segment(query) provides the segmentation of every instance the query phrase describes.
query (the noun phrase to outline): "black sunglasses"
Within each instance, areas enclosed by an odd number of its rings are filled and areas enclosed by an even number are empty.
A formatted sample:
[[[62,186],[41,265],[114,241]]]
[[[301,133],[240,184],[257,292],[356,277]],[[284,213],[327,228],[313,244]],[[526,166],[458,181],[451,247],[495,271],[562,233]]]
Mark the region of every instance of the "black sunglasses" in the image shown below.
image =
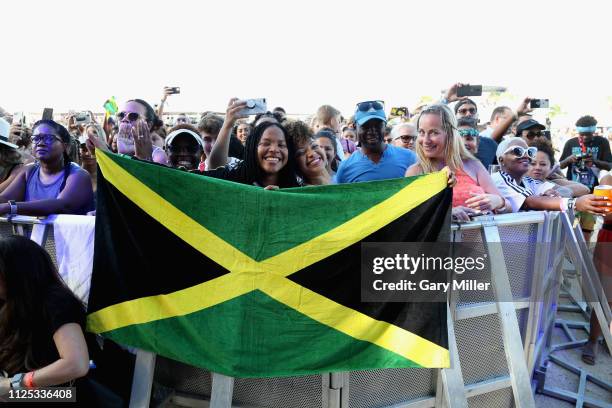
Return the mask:
[[[357,103],[357,108],[359,111],[366,112],[372,109],[377,110],[384,110],[384,102],[379,100],[375,101],[368,101]]]
[[[532,139],[537,137],[541,137],[542,136],[542,132],[540,131],[529,131],[526,136],[528,139]]]
[[[474,108],[459,108],[457,112],[462,114],[471,113],[469,114],[474,114],[476,113],[476,109]]]
[[[127,116],[128,121],[133,122],[137,121],[140,117],[141,116],[139,113],[133,112],[119,112],[117,115],[117,116],[120,121],[124,119]]]
[[[399,137],[402,141],[408,143],[406,142],[414,141],[416,138],[416,136],[408,135],[403,135]]]

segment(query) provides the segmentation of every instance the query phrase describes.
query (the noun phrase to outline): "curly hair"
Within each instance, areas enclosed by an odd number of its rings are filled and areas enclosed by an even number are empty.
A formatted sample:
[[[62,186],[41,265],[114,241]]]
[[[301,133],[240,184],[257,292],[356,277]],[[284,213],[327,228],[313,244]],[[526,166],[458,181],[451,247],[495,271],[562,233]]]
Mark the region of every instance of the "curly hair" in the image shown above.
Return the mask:
[[[588,127],[595,126],[597,125],[597,121],[594,117],[589,115],[585,115],[585,116],[580,117],[577,121],[575,125],[579,127]]]
[[[285,123],[285,128],[287,131],[288,135],[292,140],[294,145],[297,148],[304,145],[308,143],[312,140],[313,136],[313,132],[309,126],[304,122],[300,120],[290,120]]]
[[[529,144],[530,147],[536,147],[540,153],[541,152],[545,153],[548,157],[552,167],[555,163],[554,150],[552,143],[548,140],[544,138],[538,137],[531,141]]]

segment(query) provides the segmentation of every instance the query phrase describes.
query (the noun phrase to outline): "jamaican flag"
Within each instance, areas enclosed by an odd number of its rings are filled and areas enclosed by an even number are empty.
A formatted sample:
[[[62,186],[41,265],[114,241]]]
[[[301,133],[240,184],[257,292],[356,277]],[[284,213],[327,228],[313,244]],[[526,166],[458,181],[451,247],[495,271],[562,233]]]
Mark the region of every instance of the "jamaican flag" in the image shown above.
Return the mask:
[[[449,367],[446,303],[361,303],[360,280],[361,242],[432,241],[449,238],[451,190],[446,188],[446,173],[436,173],[420,177],[351,184],[288,189],[273,191],[193,174],[98,151],[99,174],[94,266],[88,309],[88,329],[116,341],[229,376],[252,377],[302,375],[334,371],[408,367]]]

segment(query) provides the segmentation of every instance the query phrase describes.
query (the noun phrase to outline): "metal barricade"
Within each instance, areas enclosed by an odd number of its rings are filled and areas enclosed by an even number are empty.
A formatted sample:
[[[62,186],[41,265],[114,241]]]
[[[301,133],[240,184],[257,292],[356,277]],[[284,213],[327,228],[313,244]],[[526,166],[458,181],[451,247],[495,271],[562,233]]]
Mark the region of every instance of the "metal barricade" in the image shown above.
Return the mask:
[[[542,268],[542,265],[552,265],[546,254],[534,243],[550,241],[548,233],[555,221],[550,221],[542,211],[484,218],[453,228],[454,238],[462,241],[486,243],[490,239],[517,244],[512,248],[506,248],[497,255],[493,269],[499,271],[495,288],[475,298],[460,298],[450,302],[449,336],[451,359],[459,377],[445,376],[447,370],[417,369],[387,369],[328,374],[318,376],[254,379],[235,379],[232,388],[228,376],[219,381],[230,394],[216,399],[210,396],[215,393],[215,383],[211,373],[158,357],[156,379],[187,394],[194,394],[226,403],[212,406],[229,406],[228,401],[238,406],[275,407],[419,407],[460,406],[483,407],[534,406],[526,357],[534,358],[529,348],[537,329],[535,321],[539,318],[531,301],[536,296],[534,283],[552,273],[550,268]],[[505,290],[508,298],[512,297],[516,302],[495,302],[500,290]],[[508,309],[515,311],[512,315],[507,314]]]
[[[304,407],[447,407],[464,406],[489,408],[514,406],[523,407],[535,406],[530,381],[533,370],[542,364],[554,325],[562,265],[569,237],[560,213],[528,212],[475,219],[473,222],[452,226],[453,240],[487,245],[492,266],[493,288],[476,296],[452,293],[449,304],[449,345],[453,367],[448,370],[420,369],[394,369],[361,371],[294,377],[251,379],[233,379],[142,351],[138,351],[131,406],[145,406],[149,400],[152,381],[175,390],[174,403],[196,398],[210,401],[212,407],[244,406],[273,408]],[[17,234],[28,236],[46,248],[55,261],[55,247],[51,223],[31,217],[15,217],[10,222],[0,218],[0,235]],[[514,302],[498,302],[505,297]]]

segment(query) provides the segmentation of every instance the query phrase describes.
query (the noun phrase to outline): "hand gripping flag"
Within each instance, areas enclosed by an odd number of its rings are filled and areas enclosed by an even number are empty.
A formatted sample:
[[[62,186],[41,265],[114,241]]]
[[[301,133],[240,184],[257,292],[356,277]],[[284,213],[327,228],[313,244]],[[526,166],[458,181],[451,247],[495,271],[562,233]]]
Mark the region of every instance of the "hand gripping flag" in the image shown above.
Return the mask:
[[[226,375],[241,377],[261,377],[303,375],[334,371],[408,367],[449,367],[446,303],[361,303],[360,280],[360,242],[407,242],[449,240],[451,190],[446,187],[446,173],[373,182],[288,189],[273,191],[192,174],[98,151],[99,172],[94,267],[88,310],[88,329],[119,342]]]

